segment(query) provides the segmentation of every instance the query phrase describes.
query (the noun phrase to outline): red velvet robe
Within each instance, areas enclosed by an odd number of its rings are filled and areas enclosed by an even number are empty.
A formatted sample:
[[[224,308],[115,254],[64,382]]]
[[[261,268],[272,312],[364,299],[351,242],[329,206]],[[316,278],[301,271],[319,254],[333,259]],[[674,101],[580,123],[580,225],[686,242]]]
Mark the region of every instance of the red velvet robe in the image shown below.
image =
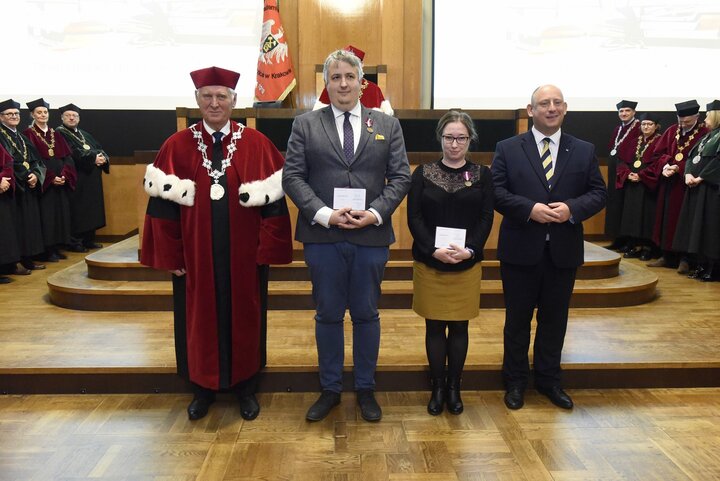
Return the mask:
[[[617,163],[617,169],[615,185],[617,189],[623,188],[627,180],[628,175],[632,172],[638,173],[641,182],[650,189],[654,190],[654,182],[652,179],[653,175],[648,176],[648,168],[652,166],[652,156],[654,148],[654,144],[661,136],[657,132],[647,140],[643,139],[643,134],[641,133],[634,138],[634,145],[632,157]],[[650,143],[644,149],[641,159],[641,163],[640,167],[634,167],[635,157],[639,140],[642,144],[639,150],[643,150],[643,144]]]
[[[30,126],[23,132],[37,149],[47,169],[45,179],[42,188],[45,191],[53,187],[53,180],[57,177],[65,176],[66,182],[65,187],[71,190],[75,189],[77,175],[72,157],[72,152],[64,137],[50,128],[45,132],[34,126]],[[49,149],[48,144],[52,144],[53,136],[55,142],[53,155],[49,155]],[[45,142],[38,137],[40,134],[45,140]]]
[[[197,142],[189,128],[173,135],[164,143],[153,165],[148,167],[144,182],[146,191],[153,197],[163,199],[180,210],[177,219],[153,215],[149,206],[145,220],[140,262],[157,269],[170,270],[186,269],[185,320],[187,367],[189,380],[203,387],[216,390],[220,388],[219,345],[212,252],[212,229],[210,188],[212,181],[203,165]],[[291,227],[288,213],[263,218],[262,207],[275,202],[284,202],[281,181],[283,157],[267,138],[253,129],[245,128],[226,171],[229,212],[232,316],[230,321],[231,345],[230,381],[234,385],[253,376],[261,368],[261,304],[258,265],[290,263],[292,257]],[[195,127],[200,132],[210,155],[213,141],[199,122]],[[223,155],[225,155],[232,136],[228,135],[223,139]],[[238,124],[231,122],[231,131],[238,131]]]
[[[685,164],[688,156],[693,147],[708,131],[704,124],[699,123],[691,131],[683,135],[682,134],[676,143],[676,136],[679,126],[675,124],[669,127],[655,143],[651,159],[652,166],[646,170],[646,180],[650,186],[658,188],[657,205],[652,241],[662,249],[668,251],[672,251],[672,245],[686,188],[684,178]],[[669,177],[662,176],[663,168],[666,164],[679,166],[679,172]],[[675,159],[679,146],[684,146],[693,133],[694,137],[682,151],[684,157],[680,160]]]

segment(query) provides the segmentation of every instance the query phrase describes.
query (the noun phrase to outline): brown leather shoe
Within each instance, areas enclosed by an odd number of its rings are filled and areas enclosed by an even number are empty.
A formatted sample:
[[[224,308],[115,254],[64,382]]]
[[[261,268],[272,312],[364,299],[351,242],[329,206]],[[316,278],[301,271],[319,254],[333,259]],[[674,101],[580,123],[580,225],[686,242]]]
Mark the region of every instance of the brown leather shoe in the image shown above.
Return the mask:
[[[688,261],[683,259],[684,260],[680,260],[677,270],[677,273],[682,275],[686,275],[688,274],[690,270]]]
[[[665,258],[661,257],[656,260],[647,264],[645,264],[649,267],[665,267],[667,266],[667,262]]]
[[[26,268],[20,264],[17,264],[15,269],[13,273],[15,275],[29,275],[31,274],[31,270]]]

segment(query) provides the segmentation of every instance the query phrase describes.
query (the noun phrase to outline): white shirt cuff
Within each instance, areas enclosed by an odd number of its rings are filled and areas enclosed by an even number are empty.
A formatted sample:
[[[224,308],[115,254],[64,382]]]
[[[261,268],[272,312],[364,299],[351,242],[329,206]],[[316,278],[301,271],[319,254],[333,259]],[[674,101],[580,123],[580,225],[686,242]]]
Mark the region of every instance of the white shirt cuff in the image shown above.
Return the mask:
[[[313,224],[318,223],[327,228],[330,228],[329,221],[331,216],[334,210],[326,206],[324,206],[318,210],[314,217],[312,222]]]
[[[378,222],[373,225],[377,225],[376,226],[382,225],[383,221],[382,217],[381,216],[377,210],[371,207],[371,208],[367,209],[374,214],[378,220]]]

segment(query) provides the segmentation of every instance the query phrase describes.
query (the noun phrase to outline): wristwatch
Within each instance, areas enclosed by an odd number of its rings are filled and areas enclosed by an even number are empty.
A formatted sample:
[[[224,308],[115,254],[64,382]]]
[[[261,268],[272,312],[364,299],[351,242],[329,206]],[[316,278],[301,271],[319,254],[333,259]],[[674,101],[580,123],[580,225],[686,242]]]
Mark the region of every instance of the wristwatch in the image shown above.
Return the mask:
[[[470,259],[474,259],[475,257],[475,253],[473,249],[469,247],[466,247],[466,250],[470,252],[471,256]]]

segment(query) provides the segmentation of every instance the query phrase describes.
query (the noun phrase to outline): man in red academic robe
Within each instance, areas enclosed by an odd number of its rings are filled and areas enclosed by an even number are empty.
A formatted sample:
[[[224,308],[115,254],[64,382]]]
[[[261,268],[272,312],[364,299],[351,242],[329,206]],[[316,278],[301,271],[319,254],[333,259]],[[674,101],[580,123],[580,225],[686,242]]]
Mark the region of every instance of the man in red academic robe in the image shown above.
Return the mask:
[[[623,252],[628,250],[628,238],[619,236],[620,224],[624,201],[624,191],[615,185],[617,170],[624,163],[630,163],[634,161],[637,139],[640,134],[640,124],[635,117],[638,102],[626,100],[621,100],[616,106],[621,124],[616,126],[611,136],[608,146],[610,153],[608,160],[608,194],[605,219],[605,234],[611,238],[613,242],[606,248]]]
[[[652,155],[652,167],[649,168],[658,189],[656,213],[652,240],[663,252],[663,256],[647,265],[651,267],[664,267],[677,268],[679,273],[686,275],[689,271],[689,263],[684,253],[673,252],[672,245],[686,189],[684,174],[687,156],[694,146],[709,130],[699,119],[699,105],[695,99],[676,104],[678,123],[669,127],[656,142]]]
[[[384,96],[380,88],[377,84],[362,77],[360,88],[360,103],[367,108],[381,111],[386,114],[391,116],[395,113],[390,103]],[[325,107],[330,104],[330,98],[325,87],[313,108],[314,111]],[[343,48],[343,50],[350,52],[357,56],[361,63],[361,76],[362,74],[362,64],[366,53],[355,46],[349,45]]]
[[[204,120],[173,135],[164,143],[153,165],[147,167],[143,188],[150,195],[142,240],[141,263],[152,267],[171,271],[173,276],[176,352],[178,373],[193,384],[194,397],[188,408],[189,419],[194,420],[204,417],[215,398],[215,391],[234,390],[239,396],[242,417],[248,421],[257,417],[260,408],[255,397],[258,372],[264,364],[264,328],[266,319],[267,265],[291,262],[292,251],[290,222],[281,182],[283,158],[273,144],[261,133],[230,120],[231,113],[236,101],[235,87],[240,74],[215,66],[190,73],[196,87],[196,99]]]

